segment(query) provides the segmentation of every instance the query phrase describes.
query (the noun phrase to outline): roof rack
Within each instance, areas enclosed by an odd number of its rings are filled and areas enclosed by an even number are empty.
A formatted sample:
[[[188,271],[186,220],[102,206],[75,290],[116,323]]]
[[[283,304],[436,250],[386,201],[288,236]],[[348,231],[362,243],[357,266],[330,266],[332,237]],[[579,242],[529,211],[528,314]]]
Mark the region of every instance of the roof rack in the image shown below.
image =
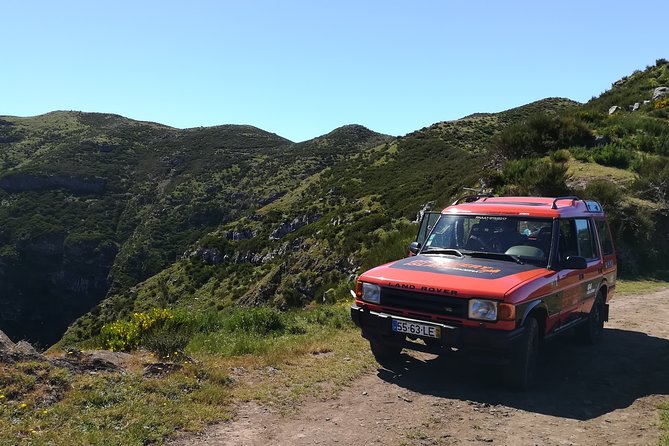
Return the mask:
[[[463,202],[468,203],[479,200],[479,199],[484,198],[494,197],[494,195],[493,194],[485,193],[478,193],[480,194],[462,196],[452,203],[453,206],[459,204]]]
[[[576,201],[582,201],[579,197],[575,196],[560,196],[562,197],[557,197],[555,198],[551,207],[553,209],[557,209],[557,202],[561,200],[572,200],[572,206],[574,206]]]

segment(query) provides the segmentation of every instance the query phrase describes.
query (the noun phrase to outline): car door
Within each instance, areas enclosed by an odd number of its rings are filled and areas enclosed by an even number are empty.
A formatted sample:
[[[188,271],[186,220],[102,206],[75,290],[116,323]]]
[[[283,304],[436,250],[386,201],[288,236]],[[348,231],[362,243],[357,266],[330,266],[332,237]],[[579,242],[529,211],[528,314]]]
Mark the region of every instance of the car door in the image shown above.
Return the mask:
[[[581,306],[580,310],[581,316],[588,314],[594,302],[598,292],[603,268],[603,263],[596,237],[596,232],[593,219],[589,218],[575,219],[578,243],[579,255],[587,260],[587,268],[582,271],[581,288]]]
[[[560,294],[559,324],[561,329],[573,323],[580,315],[580,310],[582,305],[580,285],[584,277],[583,270],[562,268],[557,273],[557,281]],[[559,219],[558,247],[558,262],[564,262],[569,256],[578,256],[579,254],[575,219]]]

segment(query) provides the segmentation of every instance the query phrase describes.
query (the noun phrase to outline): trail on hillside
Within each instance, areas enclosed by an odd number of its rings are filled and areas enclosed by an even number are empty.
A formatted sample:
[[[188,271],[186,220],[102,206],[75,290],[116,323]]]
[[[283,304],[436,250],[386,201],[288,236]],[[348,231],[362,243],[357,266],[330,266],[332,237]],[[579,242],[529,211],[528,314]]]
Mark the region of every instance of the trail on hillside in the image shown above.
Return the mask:
[[[374,373],[360,378],[334,399],[305,401],[292,415],[283,416],[255,403],[244,403],[232,421],[210,427],[205,433],[177,441],[177,445],[369,445],[465,445],[490,444],[513,445],[638,445],[657,444],[660,433],[658,429],[658,406],[669,398],[669,289],[651,294],[617,296],[611,306],[610,317],[602,343],[594,348],[577,345],[570,338],[549,343],[545,348],[540,367],[540,383],[534,390],[524,393],[508,391],[503,386],[499,370],[469,363],[456,356],[442,358],[416,353],[405,354],[403,363],[392,369],[380,368]]]

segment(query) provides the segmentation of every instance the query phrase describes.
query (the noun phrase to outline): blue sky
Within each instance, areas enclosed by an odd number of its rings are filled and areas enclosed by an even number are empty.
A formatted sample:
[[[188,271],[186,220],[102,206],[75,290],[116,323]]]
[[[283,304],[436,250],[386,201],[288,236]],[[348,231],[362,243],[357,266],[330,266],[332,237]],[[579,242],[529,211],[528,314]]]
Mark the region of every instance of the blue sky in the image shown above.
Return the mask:
[[[669,14],[667,1],[471,1],[292,1],[60,1],[0,0],[0,115],[31,116],[55,110],[77,110],[116,113],[135,119],[154,121],[181,128],[232,123],[253,125],[297,141],[313,138],[344,124],[358,123],[380,132],[399,136],[439,121],[455,119],[471,113],[499,111],[550,96],[564,96],[583,102],[609,88],[613,81],[669,55],[665,19]]]

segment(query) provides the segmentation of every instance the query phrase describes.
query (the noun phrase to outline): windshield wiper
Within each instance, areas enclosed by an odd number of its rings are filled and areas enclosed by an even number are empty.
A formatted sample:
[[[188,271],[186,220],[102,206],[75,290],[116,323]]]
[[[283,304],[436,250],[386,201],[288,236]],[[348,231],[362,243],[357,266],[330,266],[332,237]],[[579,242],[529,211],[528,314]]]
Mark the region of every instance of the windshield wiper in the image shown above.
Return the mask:
[[[501,253],[488,252],[472,251],[466,251],[465,254],[472,257],[479,258],[491,258],[500,260],[505,261],[512,261],[518,264],[525,264],[520,258],[516,256],[511,254]]]
[[[460,257],[464,257],[464,254],[460,251],[456,249],[450,248],[430,248],[425,250],[424,250],[420,253],[423,254],[441,254],[454,255]]]

